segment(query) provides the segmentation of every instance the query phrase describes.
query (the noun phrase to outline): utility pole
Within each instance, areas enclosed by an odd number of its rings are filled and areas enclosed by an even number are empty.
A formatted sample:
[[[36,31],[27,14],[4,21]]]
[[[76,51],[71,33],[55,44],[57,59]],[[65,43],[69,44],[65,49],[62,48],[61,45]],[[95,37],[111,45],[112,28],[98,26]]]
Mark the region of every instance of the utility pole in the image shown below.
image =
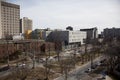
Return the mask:
[[[6,38],[7,44],[7,61],[8,67],[10,67],[9,62],[9,50],[8,45],[9,47],[9,42]]]

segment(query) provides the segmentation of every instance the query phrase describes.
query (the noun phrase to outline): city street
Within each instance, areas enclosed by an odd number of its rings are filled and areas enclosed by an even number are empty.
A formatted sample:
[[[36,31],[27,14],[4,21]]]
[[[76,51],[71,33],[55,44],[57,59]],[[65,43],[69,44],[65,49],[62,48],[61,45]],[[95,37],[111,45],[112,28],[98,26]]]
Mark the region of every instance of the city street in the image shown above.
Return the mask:
[[[28,0],[30,1],[24,0],[0,0],[0,80],[104,80],[108,80],[112,78],[115,80],[120,80],[120,21],[120,0]]]
[[[82,66],[81,66],[80,70],[77,70],[75,68],[75,71],[71,72],[70,75],[68,75],[70,78],[71,79],[75,77],[79,77],[77,76],[73,76],[77,74],[77,75],[81,75],[85,73],[83,72],[88,68],[90,67],[90,62],[86,64]],[[70,51],[66,50],[68,51],[64,51],[60,53],[60,59],[66,59],[67,57],[74,56],[72,55],[76,52],[73,50],[68,50]],[[12,74],[10,73],[16,69],[18,68],[14,66],[15,67],[12,67],[9,69],[5,71],[0,72],[0,77],[6,76],[10,74]],[[46,59],[47,58],[41,58],[44,62],[43,63],[39,62],[36,61],[35,63],[35,67],[44,67],[43,64],[45,63]],[[86,47],[82,46],[81,45],[80,49],[81,52],[78,52],[79,50],[78,48],[76,51],[78,54],[76,55],[80,55],[82,53],[84,53],[84,48]],[[25,67],[32,68],[33,67],[33,63],[31,62],[29,63],[28,63],[24,65],[23,66]],[[53,58],[54,56],[52,56],[48,59],[53,62],[59,60],[57,58],[59,57]],[[91,45],[89,45],[88,49],[92,48],[91,47]],[[23,67],[21,66],[23,64],[19,65],[19,67]],[[78,65],[77,69],[80,67]],[[58,55],[54,55],[56,56]],[[71,76],[72,74],[72,78]],[[30,53],[29,52],[29,54],[30,54]],[[82,67],[83,67],[83,68],[82,69]],[[59,78],[59,80],[60,80],[60,79]]]
[[[68,76],[68,80],[82,80],[82,78],[83,78],[88,75],[87,74],[86,72],[85,74],[85,70],[86,70],[91,67],[91,63],[89,62],[81,66],[79,66],[75,69],[74,70],[69,72]],[[65,75],[61,76],[53,80],[65,80],[65,76],[63,76]],[[98,58],[97,58],[93,61],[94,63],[98,62],[104,58],[100,57]]]

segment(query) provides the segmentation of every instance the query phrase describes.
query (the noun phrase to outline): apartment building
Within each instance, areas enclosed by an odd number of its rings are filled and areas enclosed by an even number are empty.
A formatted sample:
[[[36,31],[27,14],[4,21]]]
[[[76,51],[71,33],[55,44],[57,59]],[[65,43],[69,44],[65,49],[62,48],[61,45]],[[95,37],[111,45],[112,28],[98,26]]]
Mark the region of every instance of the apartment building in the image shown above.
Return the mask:
[[[20,20],[19,22],[20,18],[20,6],[18,5],[6,2],[0,1],[0,39],[3,38],[5,38],[5,35],[10,35],[8,36],[12,35],[10,36],[15,35],[19,35],[20,31],[20,24],[19,26]]]

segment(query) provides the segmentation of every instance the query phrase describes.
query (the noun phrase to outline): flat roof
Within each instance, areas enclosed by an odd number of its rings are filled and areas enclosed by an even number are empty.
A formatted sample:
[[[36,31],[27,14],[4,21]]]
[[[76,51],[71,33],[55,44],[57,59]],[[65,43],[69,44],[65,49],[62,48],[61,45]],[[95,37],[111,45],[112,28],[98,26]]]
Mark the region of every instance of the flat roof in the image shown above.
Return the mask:
[[[80,31],[85,31],[97,29],[96,27],[94,28],[90,28],[84,29],[80,29]]]
[[[1,1],[1,6],[3,6],[15,8],[20,9],[20,5],[15,4],[7,2]]]

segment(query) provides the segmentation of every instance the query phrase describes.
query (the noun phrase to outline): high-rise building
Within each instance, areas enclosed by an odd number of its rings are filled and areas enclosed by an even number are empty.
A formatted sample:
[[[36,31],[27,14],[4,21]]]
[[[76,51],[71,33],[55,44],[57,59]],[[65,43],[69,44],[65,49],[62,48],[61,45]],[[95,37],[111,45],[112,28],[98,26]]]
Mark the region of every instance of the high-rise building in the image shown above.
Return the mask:
[[[20,18],[20,6],[18,5],[6,2],[0,1],[0,38],[5,38],[6,35],[19,35],[20,31],[20,24],[19,26],[20,20],[19,22]]]
[[[24,18],[20,19],[20,32],[23,33],[24,33],[29,30],[32,30],[32,25],[33,27],[32,20],[26,17],[22,17]]]

